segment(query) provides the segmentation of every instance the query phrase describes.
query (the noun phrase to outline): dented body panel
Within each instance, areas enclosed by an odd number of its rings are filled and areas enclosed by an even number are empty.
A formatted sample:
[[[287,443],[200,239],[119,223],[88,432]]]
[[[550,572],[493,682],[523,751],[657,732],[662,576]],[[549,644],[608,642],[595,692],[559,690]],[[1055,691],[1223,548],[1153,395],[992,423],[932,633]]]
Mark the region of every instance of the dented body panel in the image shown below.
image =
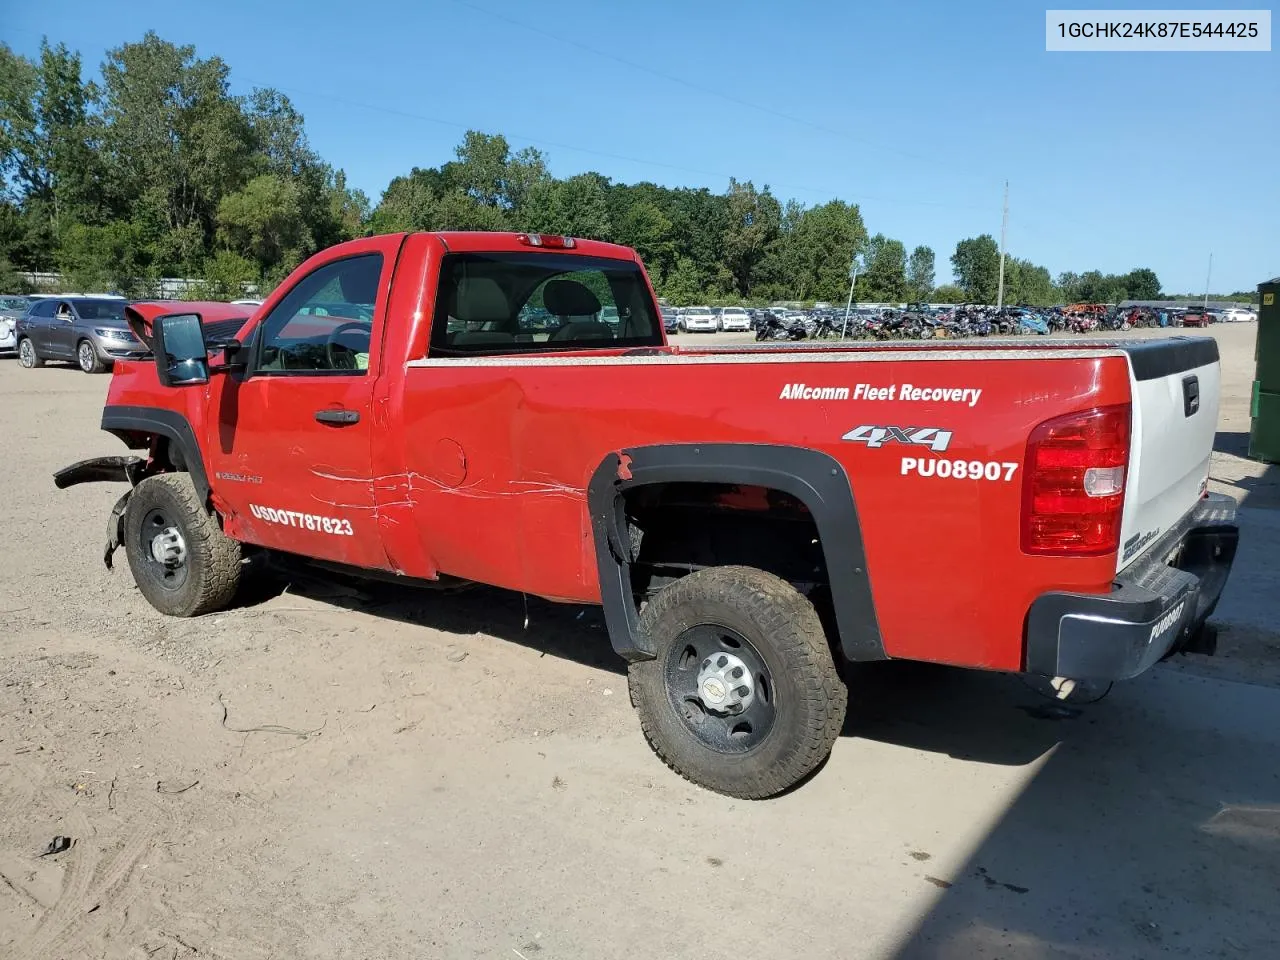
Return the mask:
[[[375,252],[383,258],[366,370],[320,376],[218,373],[202,388],[163,389],[150,362],[119,362],[110,385],[106,411],[149,407],[186,420],[208,483],[208,499],[228,534],[243,543],[415,579],[462,578],[565,601],[602,602],[601,572],[616,560],[625,574],[628,548],[602,532],[612,500],[593,511],[589,489],[602,476],[621,493],[632,481],[626,464],[653,448],[684,448],[692,477],[716,477],[714,450],[728,450],[741,471],[744,451],[792,448],[820,453],[857,510],[848,530],[820,529],[820,536],[857,539],[848,578],[866,578],[875,629],[864,641],[845,640],[846,652],[1009,670],[1024,667],[1027,611],[1045,591],[1099,596],[1110,591],[1118,556],[1064,557],[1026,555],[1018,545],[1028,438],[1036,425],[1065,413],[1132,402],[1130,360],[1118,344],[1039,341],[1035,344],[873,345],[618,349],[512,356],[436,356],[428,349],[442,257],[453,251],[523,251],[511,234],[399,234],[351,241],[311,258],[259,308],[238,334],[244,344],[299,278],[334,260]],[[581,255],[636,260],[632,250],[577,240]],[[118,426],[112,430],[138,448],[154,439]],[[817,478],[797,479],[797,499],[818,490]]]

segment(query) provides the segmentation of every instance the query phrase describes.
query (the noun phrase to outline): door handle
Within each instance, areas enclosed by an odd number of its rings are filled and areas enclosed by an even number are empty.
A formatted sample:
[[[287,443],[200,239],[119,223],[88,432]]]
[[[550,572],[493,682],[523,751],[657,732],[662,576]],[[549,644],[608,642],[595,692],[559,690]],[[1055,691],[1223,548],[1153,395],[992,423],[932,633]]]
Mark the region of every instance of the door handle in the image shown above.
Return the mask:
[[[315,412],[314,419],[321,423],[339,426],[351,425],[359,422],[360,416],[358,411],[343,409],[326,408]]]

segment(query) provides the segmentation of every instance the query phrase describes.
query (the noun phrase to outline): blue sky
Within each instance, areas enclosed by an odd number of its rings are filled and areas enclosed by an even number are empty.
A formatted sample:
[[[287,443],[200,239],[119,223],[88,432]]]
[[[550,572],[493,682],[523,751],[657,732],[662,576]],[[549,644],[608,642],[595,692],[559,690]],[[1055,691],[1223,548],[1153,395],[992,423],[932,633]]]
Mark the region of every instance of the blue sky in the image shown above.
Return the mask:
[[[284,89],[304,114],[313,146],[376,201],[393,175],[446,161],[467,127],[504,133],[515,147],[538,145],[559,177],[595,169],[615,179],[724,189],[731,174],[811,205],[836,197],[859,203],[869,230],[935,248],[941,282],[957,240],[986,231],[999,238],[1002,181],[1010,180],[1009,251],[1058,271],[1152,267],[1168,290],[1201,291],[1212,251],[1214,290],[1248,289],[1280,272],[1280,53],[1047,54],[1044,50],[1044,4],[1012,3],[671,0],[557,3],[480,0],[172,3],[4,0],[0,38],[24,54],[36,52],[42,34],[80,50],[92,76],[107,49],[150,30],[230,63],[235,93],[260,85]]]

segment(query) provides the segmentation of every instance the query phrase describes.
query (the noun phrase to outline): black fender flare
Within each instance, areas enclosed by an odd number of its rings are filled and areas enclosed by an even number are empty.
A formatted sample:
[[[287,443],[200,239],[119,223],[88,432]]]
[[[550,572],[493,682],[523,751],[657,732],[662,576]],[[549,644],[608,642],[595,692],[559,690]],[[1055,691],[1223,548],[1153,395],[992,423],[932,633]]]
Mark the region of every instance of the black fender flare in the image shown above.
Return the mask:
[[[109,456],[83,460],[56,471],[54,475],[55,488],[62,489],[82,483],[91,482],[127,482],[134,487],[145,475],[147,460],[133,456]]]
[[[189,474],[198,495],[207,508],[210,492],[210,486],[200,445],[191,424],[183,414],[166,409],[126,405],[109,405],[104,408],[101,421],[101,429],[116,436],[135,450],[141,446],[130,440],[129,434],[140,434],[165,437],[176,447],[183,461],[182,465]]]
[[[128,482],[131,488],[117,500],[109,516],[107,524],[107,538],[104,550],[103,561],[108,570],[112,569],[114,552],[123,542],[123,520],[133,489],[146,475],[147,461],[140,457],[126,456],[109,456],[80,461],[54,473],[54,484],[59,490],[85,482]]]
[[[639,628],[630,580],[630,546],[623,496],[627,490],[655,483],[699,482],[753,485],[781,490],[805,504],[817,525],[828,573],[841,651],[851,661],[887,660],[875,610],[856,502],[846,471],[836,459],[820,451],[787,445],[710,443],[706,444],[665,444],[627,448],[608,454],[593,472],[587,492],[606,625],[615,651],[629,661],[652,659],[656,650]]]

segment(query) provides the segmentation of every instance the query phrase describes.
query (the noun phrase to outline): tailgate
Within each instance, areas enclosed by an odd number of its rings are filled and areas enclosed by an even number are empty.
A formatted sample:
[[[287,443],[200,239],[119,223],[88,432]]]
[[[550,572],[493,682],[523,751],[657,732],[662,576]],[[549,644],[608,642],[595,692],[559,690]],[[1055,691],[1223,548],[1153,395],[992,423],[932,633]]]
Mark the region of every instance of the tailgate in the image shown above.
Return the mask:
[[[1123,516],[1118,570],[1125,568],[1194,507],[1206,488],[1218,417],[1220,370],[1217,340],[1206,337],[1176,337],[1118,343],[1129,356],[1133,402],[1131,455]]]

